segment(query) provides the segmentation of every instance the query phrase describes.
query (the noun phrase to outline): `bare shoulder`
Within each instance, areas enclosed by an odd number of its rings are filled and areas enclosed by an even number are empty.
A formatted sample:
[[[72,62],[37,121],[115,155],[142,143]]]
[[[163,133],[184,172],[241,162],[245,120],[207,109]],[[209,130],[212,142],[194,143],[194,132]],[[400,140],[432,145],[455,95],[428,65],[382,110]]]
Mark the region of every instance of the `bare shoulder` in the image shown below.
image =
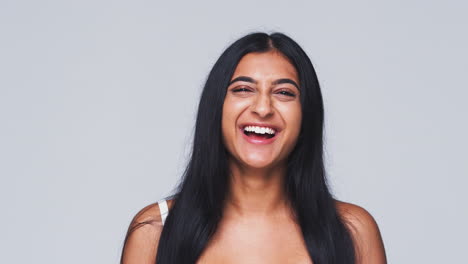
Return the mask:
[[[155,226],[162,225],[162,221],[160,208],[158,203],[154,203],[145,207],[138,212],[133,219],[130,226],[132,228],[136,228],[145,224],[149,224]],[[167,200],[167,204],[169,209],[172,208],[174,200]]]
[[[338,212],[347,225],[353,237],[357,253],[357,263],[361,264],[368,263],[386,263],[386,258],[383,241],[381,235],[378,225],[373,216],[365,209],[357,205],[340,201],[336,201],[336,205]]]
[[[357,228],[362,228],[366,229],[371,228],[375,228],[377,224],[376,223],[372,215],[364,208],[354,204],[336,200],[336,205],[339,213],[342,218],[352,224]]]
[[[163,226],[159,205],[158,203],[153,203],[140,210],[134,217],[129,226],[125,240],[121,258],[121,263],[154,263],[161,233]],[[170,209],[174,201],[170,200],[167,202]]]

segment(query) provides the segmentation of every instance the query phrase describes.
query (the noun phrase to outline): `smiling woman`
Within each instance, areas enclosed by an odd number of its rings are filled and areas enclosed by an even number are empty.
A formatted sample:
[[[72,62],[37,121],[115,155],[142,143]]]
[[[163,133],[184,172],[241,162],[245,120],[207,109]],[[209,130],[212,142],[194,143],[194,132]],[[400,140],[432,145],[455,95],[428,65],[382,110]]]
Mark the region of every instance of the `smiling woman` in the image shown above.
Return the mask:
[[[293,65],[278,51],[272,50],[264,53],[249,53],[242,58],[236,68],[226,94],[223,105],[222,130],[225,145],[232,159],[241,163],[241,167],[262,168],[266,173],[269,168],[286,167],[286,159],[294,147],[300,131],[302,116],[299,95],[298,75]],[[259,177],[256,172],[255,177]]]
[[[135,216],[127,233],[121,259],[122,263],[352,263],[386,263],[384,248],[377,225],[372,216],[361,207],[333,199],[328,187],[323,162],[323,126],[324,114],[321,93],[314,69],[308,57],[298,44],[284,34],[252,33],[240,39],[227,48],[213,67],[206,82],[199,105],[192,153],[181,183],[174,195],[145,208]]]

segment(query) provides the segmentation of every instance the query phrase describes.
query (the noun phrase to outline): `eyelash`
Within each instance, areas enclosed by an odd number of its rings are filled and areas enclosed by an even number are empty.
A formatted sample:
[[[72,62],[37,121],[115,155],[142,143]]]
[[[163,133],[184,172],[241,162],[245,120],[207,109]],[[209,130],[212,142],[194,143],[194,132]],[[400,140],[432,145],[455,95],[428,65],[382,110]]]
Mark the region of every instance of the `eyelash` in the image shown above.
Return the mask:
[[[285,95],[290,97],[294,97],[297,96],[293,93],[286,90],[281,90],[277,92],[280,93],[283,95]]]
[[[277,92],[282,95],[284,95],[289,97],[293,97],[297,96],[293,93],[286,90],[281,90]],[[246,92],[250,92],[251,90],[247,88],[242,87],[240,88],[236,88],[232,90],[235,93],[242,92],[242,93]]]
[[[236,93],[239,92],[246,92],[251,91],[249,89],[245,88],[236,88],[232,90],[232,91]]]

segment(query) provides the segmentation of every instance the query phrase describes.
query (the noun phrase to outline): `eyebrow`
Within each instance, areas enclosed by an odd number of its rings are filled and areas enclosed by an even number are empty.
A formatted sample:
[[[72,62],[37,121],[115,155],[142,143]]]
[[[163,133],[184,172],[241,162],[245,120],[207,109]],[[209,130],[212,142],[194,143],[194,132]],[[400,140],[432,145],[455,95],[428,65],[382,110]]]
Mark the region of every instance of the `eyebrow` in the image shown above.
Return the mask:
[[[275,85],[287,83],[294,85],[296,88],[300,90],[299,85],[294,81],[290,79],[286,78],[282,78],[274,81],[272,84]],[[240,76],[230,81],[229,85],[230,85],[235,82],[240,81],[248,82],[256,84],[258,83],[257,81],[250,77],[244,76]]]
[[[298,89],[299,89],[299,85],[294,81],[290,79],[286,78],[282,78],[277,80],[272,83],[274,85],[288,83],[293,85]]]

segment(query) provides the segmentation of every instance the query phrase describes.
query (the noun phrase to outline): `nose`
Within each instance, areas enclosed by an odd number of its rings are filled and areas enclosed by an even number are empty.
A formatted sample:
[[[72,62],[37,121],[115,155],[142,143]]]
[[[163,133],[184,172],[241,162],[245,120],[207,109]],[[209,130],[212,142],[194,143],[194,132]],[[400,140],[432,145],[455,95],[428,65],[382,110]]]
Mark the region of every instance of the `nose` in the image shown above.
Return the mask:
[[[269,116],[273,113],[273,109],[271,104],[271,100],[268,94],[259,94],[256,98],[251,110],[262,118],[265,118]]]

